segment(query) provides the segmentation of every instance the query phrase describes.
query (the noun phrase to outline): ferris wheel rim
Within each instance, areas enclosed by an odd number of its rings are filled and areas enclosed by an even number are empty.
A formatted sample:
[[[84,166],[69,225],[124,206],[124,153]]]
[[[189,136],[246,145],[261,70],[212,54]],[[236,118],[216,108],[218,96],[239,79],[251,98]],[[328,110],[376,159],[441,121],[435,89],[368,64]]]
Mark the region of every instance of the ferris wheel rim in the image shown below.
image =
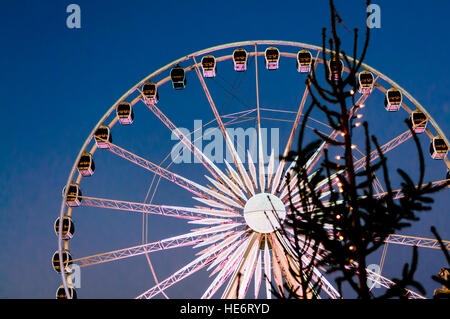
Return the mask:
[[[225,49],[248,46],[269,45],[278,45],[308,49],[317,51],[318,53],[329,54],[333,52],[327,49],[323,53],[323,47],[294,41],[272,40],[247,40],[249,41],[232,42],[211,47],[197,51],[175,60],[169,63],[150,74],[136,84],[125,93],[107,110],[94,127],[83,144],[75,160],[65,185],[65,191],[61,205],[59,217],[60,217],[60,230],[63,217],[65,216],[66,204],[64,199],[67,195],[69,190],[69,185],[73,182],[77,168],[77,164],[83,154],[87,149],[96,131],[108,118],[120,103],[124,101],[141,86],[152,78],[178,64],[202,55]],[[361,67],[379,76],[388,83],[400,90],[417,108],[424,113],[439,136],[449,145],[448,139],[437,123],[428,112],[410,93],[384,74],[362,62]],[[63,248],[63,241],[61,230],[58,235],[58,251],[60,257],[66,248]],[[61,271],[61,276],[66,294],[70,299],[67,282],[67,275],[65,271]],[[61,257],[59,261],[61,270],[64,269],[63,261]],[[116,124],[116,119],[107,125],[111,128]],[[445,161],[447,167],[450,167],[450,163],[446,156]],[[93,155],[97,148],[95,144],[91,150]],[[77,180],[77,184],[83,179],[80,174]],[[357,61],[355,58],[348,57],[349,61]],[[68,207],[68,215],[70,216],[72,208]],[[253,55],[261,55],[257,50]],[[194,67],[199,64],[195,62]],[[324,63],[327,61],[323,61],[319,63]],[[218,61],[221,62],[226,59]]]

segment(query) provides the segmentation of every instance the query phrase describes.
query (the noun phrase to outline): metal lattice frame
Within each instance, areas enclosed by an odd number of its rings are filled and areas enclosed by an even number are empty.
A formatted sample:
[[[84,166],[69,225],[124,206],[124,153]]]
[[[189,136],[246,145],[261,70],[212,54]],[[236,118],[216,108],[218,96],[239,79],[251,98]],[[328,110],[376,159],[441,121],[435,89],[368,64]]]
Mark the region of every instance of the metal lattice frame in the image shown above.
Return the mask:
[[[278,265],[273,256],[275,251],[268,248],[267,243],[270,237],[271,247],[284,247],[283,239],[274,235],[264,237],[253,234],[250,239],[240,212],[249,196],[265,191],[280,195],[286,203],[287,184],[284,179],[292,167],[286,168],[286,162],[281,161],[278,168],[274,168],[274,153],[270,157],[269,164],[266,168],[262,160],[261,120],[270,118],[262,118],[259,100],[259,90],[257,57],[265,54],[257,50],[259,46],[274,45],[308,49],[317,52],[313,68],[324,61],[318,58],[322,47],[300,43],[284,41],[246,41],[222,45],[199,51],[174,61],[154,72],[138,83],[121,97],[103,116],[86,139],[77,157],[67,180],[65,199],[70,183],[80,184],[82,179],[80,174],[75,178],[77,164],[83,152],[87,151],[97,128],[107,120],[121,102],[137,94],[129,103],[133,106],[141,100],[181,142],[196,156],[211,175],[208,179],[215,188],[202,186],[163,167],[141,157],[112,143],[107,143],[109,151],[177,185],[195,195],[197,200],[207,206],[197,207],[181,207],[169,205],[156,205],[84,196],[82,205],[109,209],[162,215],[185,219],[192,223],[207,225],[190,233],[155,242],[73,260],[87,266],[173,248],[186,246],[207,247],[198,253],[199,257],[154,287],[138,296],[139,299],[151,297],[206,266],[218,275],[202,297],[209,298],[228,280],[228,284],[223,296],[244,296],[253,275],[255,276],[255,297],[261,285],[263,271],[266,277],[266,297],[271,297],[268,281],[272,278],[279,284],[282,279],[280,271],[287,265]],[[223,172],[202,153],[176,126],[160,109],[141,96],[140,86],[178,64],[189,60],[194,64],[185,68],[186,73],[194,69],[198,77],[215,119],[225,139],[226,145],[233,157],[234,169],[227,161],[228,175]],[[253,47],[254,51],[249,50],[248,56],[255,58],[256,108],[240,115],[220,115],[201,73],[196,58],[205,54],[226,49],[246,46]],[[259,160],[256,167],[251,160],[247,171],[226,131],[223,119],[230,118],[237,120],[255,111],[258,133]],[[379,79],[401,90],[403,94],[413,105],[427,116],[430,124],[425,131],[430,138],[439,134],[449,146],[447,138],[431,116],[412,96],[397,84],[381,73],[365,64],[361,67],[376,75],[374,87],[382,92],[387,90],[379,83]],[[437,248],[437,241],[429,239],[399,235],[391,235],[386,242],[405,245],[415,245],[428,248]],[[290,149],[309,93],[305,88],[284,152],[285,156]],[[340,297],[332,286],[323,276],[318,269],[314,269],[314,279],[331,298]],[[382,148],[383,152],[388,152],[407,140],[412,136],[408,131],[386,143]],[[393,282],[381,276],[368,271],[368,278],[386,287],[390,287]],[[327,146],[324,142],[308,163],[310,173]],[[58,237],[58,250],[61,255],[64,248],[68,250],[69,240],[63,240],[61,232]],[[63,200],[60,211],[60,221],[66,215],[71,217],[72,207],[67,208]],[[239,282],[241,289],[237,290],[238,274],[241,269],[248,270]],[[366,162],[364,157],[354,162],[358,169],[362,169]],[[68,297],[67,274],[61,273],[63,284]],[[288,52],[280,52],[281,57],[296,58],[296,54]],[[215,58],[217,62],[232,59],[231,54]],[[167,76],[156,83],[158,87],[168,82],[171,78]],[[364,104],[369,95],[362,95],[356,104]],[[117,118],[112,118],[108,125],[111,129],[117,122]],[[257,249],[261,243],[262,238],[266,238],[265,245],[261,251]],[[410,296],[414,298],[424,298],[417,293],[409,291]],[[411,114],[411,109],[403,102],[402,108]],[[92,155],[96,150],[97,145],[93,144],[89,151]],[[337,138],[338,133],[334,131],[328,136],[333,139]],[[377,158],[377,154],[373,152],[370,156],[371,161]],[[279,249],[277,253],[278,257],[283,259],[283,252]],[[357,112],[359,108],[352,108],[350,116]],[[289,275],[284,272],[284,280],[290,281]],[[446,165],[450,168],[450,162],[445,158]],[[396,198],[400,198],[402,193],[398,192]],[[449,248],[449,242],[445,242],[446,247]],[[437,132],[430,131],[430,126]],[[60,267],[64,266],[60,259]],[[305,263],[310,261],[301,259]]]

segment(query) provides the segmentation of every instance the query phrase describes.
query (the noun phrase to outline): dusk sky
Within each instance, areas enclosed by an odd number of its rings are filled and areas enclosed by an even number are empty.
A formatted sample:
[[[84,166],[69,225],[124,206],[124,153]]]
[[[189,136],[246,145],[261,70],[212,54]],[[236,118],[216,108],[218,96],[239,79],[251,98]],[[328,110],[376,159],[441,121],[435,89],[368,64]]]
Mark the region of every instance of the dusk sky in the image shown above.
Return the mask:
[[[62,278],[51,267],[51,258],[58,246],[53,224],[59,213],[62,191],[76,157],[86,138],[102,116],[125,92],[148,75],[174,60],[200,50],[226,43],[250,40],[281,40],[301,42],[321,46],[322,27],[330,28],[328,1],[196,1],[146,1],[142,0],[124,1],[78,0],[67,1],[3,0],[0,6],[2,48],[0,52],[0,74],[2,110],[0,172],[0,298],[53,298]],[[442,0],[430,1],[415,0],[401,1],[375,0],[381,9],[381,29],[372,29],[371,40],[365,62],[394,80],[424,106],[445,133],[450,137],[450,68],[447,54],[450,50],[448,19],[450,2]],[[74,215],[76,232],[70,249],[75,258],[141,244],[142,220],[140,214],[81,207]],[[82,270],[82,287],[79,291],[79,298],[133,298],[155,284],[144,256]],[[116,199],[143,202],[153,175],[110,154],[99,152],[96,156],[97,171],[83,188],[83,194]],[[155,162],[161,161],[174,144],[167,129],[141,104],[135,111],[136,119],[131,128],[113,128],[113,141]],[[194,119],[212,120],[213,114],[202,117],[208,105],[194,72],[189,72],[187,89],[175,92],[167,82],[160,96],[164,111],[178,125],[193,130]],[[271,80],[261,57],[258,61],[262,76],[261,104],[278,94],[284,107],[294,111],[303,88],[289,99],[285,97],[305,81],[282,65]],[[450,240],[449,192],[445,190],[435,196],[434,210],[422,214],[419,222],[401,234],[431,238],[430,226],[435,225],[444,240]],[[382,141],[387,141],[405,130],[403,120],[408,113],[388,114],[377,99],[371,104],[367,102],[367,119],[374,134]],[[445,265],[445,258],[439,250],[419,249],[419,279],[423,282],[429,298],[438,285],[429,279]],[[188,247],[179,252],[155,253],[154,266],[159,278],[164,278],[193,259],[192,249]],[[336,0],[337,9],[349,30],[358,27],[362,37],[365,24],[365,0]],[[404,263],[410,262],[412,248],[389,245],[385,277],[399,277]],[[417,155],[411,141],[408,146],[389,155],[392,175],[399,166],[416,177]],[[169,297],[182,298],[194,295],[199,297],[207,285],[200,280],[213,280],[206,274],[199,274],[169,291]],[[176,235],[185,227],[185,221],[169,222],[155,215],[155,228],[150,221],[150,240],[157,240]],[[420,136],[426,157],[428,181],[445,179],[446,170],[443,161],[432,161],[428,155],[428,138]],[[193,202],[185,192],[178,196],[171,191],[177,189],[164,183],[155,203],[180,205]],[[66,8],[73,2],[81,7],[81,29],[68,29]],[[342,27],[338,27],[346,50],[351,56],[352,36]],[[195,180],[197,170],[190,171],[185,166],[173,169]],[[254,87],[247,93],[245,84],[241,89],[244,97],[254,103]],[[237,78],[234,72],[222,71],[222,75],[232,82]],[[219,97],[223,92],[216,95],[218,106],[225,102]],[[232,69],[229,61],[218,67]],[[286,76],[296,78],[295,83],[284,80]],[[378,252],[373,258],[374,264],[380,260]],[[211,92],[220,92],[217,85]]]

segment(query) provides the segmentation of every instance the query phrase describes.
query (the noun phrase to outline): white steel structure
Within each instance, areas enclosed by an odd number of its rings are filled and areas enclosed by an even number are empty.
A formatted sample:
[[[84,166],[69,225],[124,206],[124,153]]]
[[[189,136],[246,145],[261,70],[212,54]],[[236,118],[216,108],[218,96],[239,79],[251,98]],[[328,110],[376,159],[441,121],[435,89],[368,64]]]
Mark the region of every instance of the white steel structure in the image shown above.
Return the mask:
[[[296,59],[298,50],[309,50],[314,60],[311,69],[327,62],[321,59],[321,47],[296,42],[278,41],[245,41],[216,46],[187,55],[157,70],[131,88],[103,115],[82,146],[67,180],[59,217],[72,217],[75,221],[82,216],[73,216],[74,210],[82,210],[84,206],[143,214],[147,224],[149,215],[157,215],[186,220],[189,225],[198,225],[196,229],[186,233],[111,251],[83,257],[76,251],[71,251],[74,257],[72,262],[84,267],[106,263],[145,254],[183,247],[192,247],[196,254],[194,259],[181,264],[176,272],[161,280],[147,290],[136,293],[137,298],[149,298],[165,293],[166,289],[202,269],[211,272],[211,281],[205,285],[203,295],[191,297],[218,298],[272,297],[269,281],[279,286],[285,282],[293,286],[297,285],[288,270],[289,266],[297,266],[290,240],[279,233],[279,225],[290,213],[287,174],[292,174],[290,185],[292,189],[296,182],[293,165],[282,160],[276,166],[276,160],[279,154],[271,153],[266,164],[264,160],[261,122],[278,120],[264,114],[287,114],[292,118],[278,121],[290,126],[288,137],[283,143],[281,151],[285,156],[293,147],[308,96],[308,90],[304,88],[300,103],[294,111],[260,105],[260,79],[258,73],[265,72],[263,66],[265,50],[272,46],[279,49],[280,59],[278,72],[289,67],[285,60]],[[83,175],[77,172],[77,166],[82,155],[88,153],[93,155],[98,151],[110,154],[139,167],[145,173],[178,186],[181,192],[189,192],[194,200],[191,206],[177,205],[175,196],[171,203],[133,202],[125,199],[101,198],[94,194],[80,195],[80,207],[68,207],[65,199],[69,192],[69,186],[74,183],[83,189]],[[126,100],[133,107],[140,104],[154,115],[193,155],[202,166],[207,182],[202,182],[173,171],[170,164],[164,166],[153,159],[137,155],[132,150],[107,139],[97,138],[105,148],[99,151],[94,136],[100,126],[105,125],[114,133],[113,127],[119,122],[115,109]],[[184,72],[196,75],[210,108],[211,123],[216,126],[224,138],[226,149],[232,156],[232,161],[225,161],[222,167],[210,159],[164,112],[164,96],[160,95],[158,104],[144,96],[141,87],[151,79],[159,90],[171,81],[170,70],[179,64],[184,64]],[[240,48],[247,50],[249,63],[253,61],[255,72],[256,101],[245,110],[226,114],[220,112],[212,93],[202,71],[201,59],[207,55],[214,55],[217,68],[233,68],[224,61],[234,59],[230,50]],[[449,146],[447,138],[427,110],[406,91],[388,77],[364,63],[361,68],[374,75],[374,89],[356,93],[357,100],[349,115],[365,112],[363,108],[371,94],[377,90],[383,94],[391,87],[399,89],[403,94],[402,109],[408,113],[419,110],[426,115],[428,122],[425,131],[430,140],[439,135]],[[253,122],[257,131],[257,158],[252,159],[251,152],[245,149],[244,159],[226,130],[229,125],[245,122]],[[438,248],[437,241],[430,239],[393,234],[385,242],[393,244]],[[338,292],[324,275],[321,269],[315,268],[314,279],[322,287],[323,297],[340,298]],[[387,153],[412,138],[408,130],[400,135],[393,137],[382,146],[383,153]],[[308,161],[308,171],[312,173],[328,145],[324,143]],[[392,284],[390,280],[368,270],[368,278],[387,288]],[[58,251],[60,256],[68,249],[70,241],[58,232]],[[365,156],[359,156],[355,149],[356,168],[361,171],[366,164]],[[61,279],[67,295],[71,275],[61,272]],[[381,197],[385,193],[378,178],[375,183]],[[332,140],[341,138],[336,131],[326,133]],[[319,186],[324,189],[323,201],[327,200],[327,185],[325,181]],[[294,190],[292,202],[295,206],[301,200]],[[309,263],[309,255],[302,255],[301,263]],[[411,290],[408,294],[413,298],[424,298]],[[183,89],[186,81],[181,75],[178,83]],[[450,163],[446,155],[442,165],[450,168]],[[369,161],[375,160],[378,156],[374,151]],[[64,268],[64,263],[61,258],[59,267]],[[402,198],[399,191],[396,198]]]

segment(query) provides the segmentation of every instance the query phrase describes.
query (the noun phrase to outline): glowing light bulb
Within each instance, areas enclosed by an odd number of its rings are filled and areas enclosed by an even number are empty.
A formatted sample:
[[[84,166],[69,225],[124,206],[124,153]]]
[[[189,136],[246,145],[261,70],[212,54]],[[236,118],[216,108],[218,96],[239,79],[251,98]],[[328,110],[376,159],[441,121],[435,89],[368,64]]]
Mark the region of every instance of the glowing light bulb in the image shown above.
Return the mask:
[[[363,116],[363,114],[358,114],[357,117],[359,119],[361,119]]]

